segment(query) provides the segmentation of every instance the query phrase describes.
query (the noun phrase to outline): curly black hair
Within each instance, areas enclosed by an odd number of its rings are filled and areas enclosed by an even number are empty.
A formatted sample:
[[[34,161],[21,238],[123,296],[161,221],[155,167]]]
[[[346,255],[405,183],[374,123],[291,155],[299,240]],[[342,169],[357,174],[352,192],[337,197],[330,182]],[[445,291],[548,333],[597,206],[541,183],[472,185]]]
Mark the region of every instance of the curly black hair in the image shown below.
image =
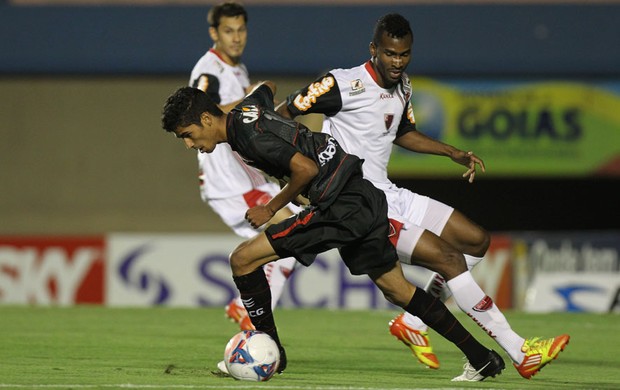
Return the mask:
[[[374,45],[378,45],[383,33],[386,32],[390,37],[401,38],[409,34],[413,35],[410,25],[407,19],[401,15],[396,13],[390,13],[379,18],[374,27],[373,40]]]
[[[185,127],[194,124],[200,125],[201,121],[201,116],[205,111],[215,116],[222,116],[223,112],[209,96],[200,89],[189,87],[181,87],[168,97],[164,106],[161,120],[163,129],[169,132],[174,132],[180,127]]]

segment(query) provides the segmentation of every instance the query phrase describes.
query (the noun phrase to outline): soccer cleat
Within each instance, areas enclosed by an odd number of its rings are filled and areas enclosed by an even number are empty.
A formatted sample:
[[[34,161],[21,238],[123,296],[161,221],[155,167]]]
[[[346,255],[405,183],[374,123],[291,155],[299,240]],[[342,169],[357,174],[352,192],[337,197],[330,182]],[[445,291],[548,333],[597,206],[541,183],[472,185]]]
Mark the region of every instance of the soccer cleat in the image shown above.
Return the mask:
[[[247,312],[244,306],[238,305],[235,298],[229,302],[229,304],[225,306],[225,316],[235,322],[240,323],[243,317],[247,317]]]
[[[281,346],[279,346],[280,357],[280,361],[276,372],[281,375],[286,368],[287,366],[287,359],[285,349]]]
[[[403,312],[389,322],[389,329],[391,334],[401,341],[411,349],[415,357],[423,364],[430,368],[435,369],[439,369],[439,363],[437,357],[432,351],[429,336],[427,332],[419,331],[408,326],[403,320],[404,314]]]
[[[230,376],[230,375],[224,361],[223,360],[219,362],[218,361],[217,366],[219,372],[214,372],[214,374],[216,374],[220,376]]]
[[[239,321],[240,329],[243,330],[255,330],[255,328],[251,321],[250,317],[246,315]]]
[[[482,364],[479,368],[474,367],[468,360],[463,367],[464,371],[461,375],[452,379],[452,381],[459,382],[461,381],[466,382],[473,382],[482,381],[489,377],[494,377],[502,373],[500,372],[505,369],[505,364],[503,359],[494,350],[490,350],[486,360]]]
[[[570,335],[565,334],[552,338],[541,340],[538,338],[526,339],[522,348],[522,351],[526,354],[520,365],[512,363],[523,378],[529,379],[541,370],[546,365],[558,357],[559,353],[564,350],[570,339]]]

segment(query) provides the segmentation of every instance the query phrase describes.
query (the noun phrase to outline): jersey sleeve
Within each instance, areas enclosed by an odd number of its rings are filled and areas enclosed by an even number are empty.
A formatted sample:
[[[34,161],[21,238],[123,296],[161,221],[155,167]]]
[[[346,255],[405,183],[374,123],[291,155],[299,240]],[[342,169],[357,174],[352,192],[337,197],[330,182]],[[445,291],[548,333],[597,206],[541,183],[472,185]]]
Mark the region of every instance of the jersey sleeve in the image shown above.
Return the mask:
[[[416,131],[416,124],[411,101],[406,104],[396,135],[396,139],[400,137],[411,131]]]
[[[194,88],[198,88],[206,92],[209,97],[218,105],[221,101],[221,97],[219,93],[220,85],[219,79],[215,76],[211,74],[203,73],[198,77],[194,79],[191,86]]]
[[[316,80],[307,86],[295,92],[287,97],[287,107],[294,116],[304,115],[312,113],[324,114],[328,116],[332,116],[339,112],[342,107],[342,100],[339,87],[335,77],[331,72]]]
[[[262,84],[243,100],[242,105],[257,105],[264,108],[272,110],[274,109],[274,98],[272,90],[266,84]]]
[[[290,162],[293,156],[298,152],[296,148],[282,139],[271,133],[263,133],[253,138],[251,145],[252,154],[257,167],[269,175],[281,179],[290,176]]]

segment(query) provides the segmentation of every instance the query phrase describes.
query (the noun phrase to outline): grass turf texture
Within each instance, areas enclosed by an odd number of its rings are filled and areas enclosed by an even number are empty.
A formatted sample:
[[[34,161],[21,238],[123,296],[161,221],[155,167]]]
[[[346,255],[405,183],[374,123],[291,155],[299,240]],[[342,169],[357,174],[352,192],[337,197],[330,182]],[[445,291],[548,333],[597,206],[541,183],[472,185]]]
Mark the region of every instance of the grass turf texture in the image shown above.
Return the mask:
[[[387,324],[397,311],[277,310],[276,315],[281,337],[287,350],[289,364],[285,373],[265,383],[242,382],[212,374],[227,342],[238,330],[236,325],[224,319],[223,309],[119,308],[90,307],[52,308],[0,306],[0,388],[109,389],[121,388],[254,389],[351,389],[463,388],[537,389],[541,388],[620,389],[619,315],[569,314],[536,315],[512,312],[506,314],[514,329],[524,336],[554,336],[565,332],[571,335],[571,342],[559,358],[529,381],[521,378],[502,352],[508,366],[500,377],[477,383],[454,383],[449,380],[462,372],[462,353],[431,330],[432,341],[441,364],[440,370],[427,369],[417,362],[406,348],[389,334]],[[499,351],[499,347],[470,320],[459,312],[457,316],[483,344]]]

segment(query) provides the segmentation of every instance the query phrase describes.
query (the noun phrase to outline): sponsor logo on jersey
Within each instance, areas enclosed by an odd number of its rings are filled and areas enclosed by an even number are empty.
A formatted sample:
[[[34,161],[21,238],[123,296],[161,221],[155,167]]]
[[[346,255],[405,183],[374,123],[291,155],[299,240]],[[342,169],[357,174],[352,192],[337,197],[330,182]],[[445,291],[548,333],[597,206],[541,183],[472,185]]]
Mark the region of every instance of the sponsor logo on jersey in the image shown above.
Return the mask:
[[[381,93],[380,95],[380,99],[382,100],[386,99],[390,99],[394,98],[394,95],[391,93]]]
[[[409,102],[407,109],[407,117],[411,124],[416,124],[415,119],[413,111],[413,106],[411,102]]]
[[[247,123],[245,124],[251,123],[257,120],[259,116],[259,111],[257,107],[252,105],[250,106],[246,106],[242,107],[242,109],[243,123]]]
[[[295,107],[301,111],[307,111],[316,101],[316,99],[330,91],[335,84],[335,80],[332,76],[328,76],[323,78],[320,82],[314,82],[308,86],[306,95],[301,94],[297,95],[293,102]]]
[[[322,152],[318,154],[319,162],[320,166],[323,166],[332,159],[336,152],[337,151],[335,139],[331,137],[329,137],[325,148]]]
[[[351,88],[351,92],[349,92],[349,96],[354,96],[362,93],[365,92],[365,88],[361,79],[357,79],[350,82]]]

